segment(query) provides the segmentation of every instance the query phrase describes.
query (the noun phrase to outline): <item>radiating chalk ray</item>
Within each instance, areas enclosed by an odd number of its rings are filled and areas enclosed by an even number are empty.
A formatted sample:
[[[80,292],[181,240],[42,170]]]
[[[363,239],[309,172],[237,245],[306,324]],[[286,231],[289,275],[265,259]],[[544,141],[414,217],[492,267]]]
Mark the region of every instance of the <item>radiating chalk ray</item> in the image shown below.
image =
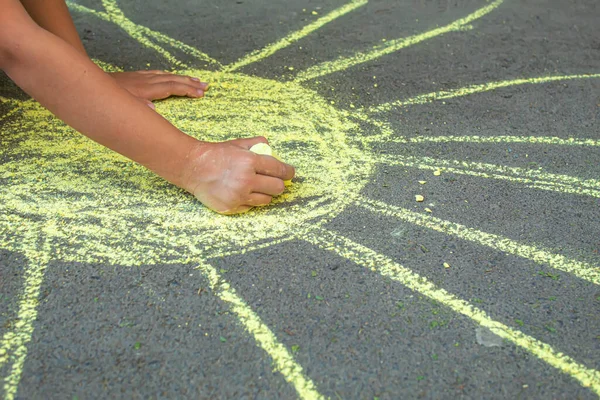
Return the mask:
[[[18,306],[17,321],[14,325],[13,329],[6,332],[0,341],[0,369],[10,361],[12,365],[9,374],[5,377],[3,387],[5,400],[12,400],[15,396],[22,373],[23,367],[28,350],[27,346],[31,339],[34,328],[33,324],[37,317],[37,307],[45,270],[50,259],[50,250],[48,240],[43,238],[43,244],[37,245],[40,227],[31,224],[23,243],[23,252],[29,261],[29,265],[25,268],[24,287]],[[38,249],[33,251],[34,247]]]
[[[272,55],[276,52],[288,46],[319,29],[328,23],[368,3],[368,0],[354,0],[349,3],[332,11],[326,15],[307,25],[298,31],[292,33],[274,43],[270,44],[261,50],[256,50],[245,56],[239,60],[225,67],[223,71],[232,72],[252,63],[255,63]]]
[[[555,350],[549,345],[493,319],[484,311],[480,309],[439,287],[424,277],[395,262],[390,258],[334,232],[325,229],[317,228],[307,235],[303,236],[302,239],[320,248],[334,253],[359,265],[399,282],[412,290],[438,302],[458,313],[467,317],[501,337],[524,349],[559,370],[577,380],[584,386],[589,388],[595,393],[600,395],[600,372],[587,367],[568,356]]]
[[[384,140],[388,143],[399,143],[403,144],[418,143],[471,143],[475,144],[500,143],[529,144],[541,144],[567,146],[576,146],[595,147],[600,146],[600,140],[583,138],[568,138],[528,136],[481,136],[476,135],[472,136],[437,136],[395,137]],[[379,136],[375,138],[368,137],[364,140],[376,142],[382,141],[382,138]]]
[[[444,171],[452,173],[513,182],[524,184],[528,187],[554,191],[562,193],[585,195],[600,198],[600,181],[593,179],[582,179],[577,177],[547,173],[539,170],[528,170],[522,168],[456,160],[445,160],[426,157],[415,157],[383,155],[379,157],[378,161],[387,165],[398,165],[413,168],[431,170],[443,169]]]
[[[20,101],[18,100],[13,99],[1,96],[0,97],[0,103],[13,106],[20,104]]]
[[[363,198],[357,201],[359,205],[373,212],[400,219],[413,224],[494,249],[500,251],[530,260],[536,263],[569,273],[594,284],[600,285],[600,265],[596,265],[571,259],[562,255],[553,253],[540,246],[523,244],[504,236],[485,232],[426,214],[411,211],[404,208],[394,206],[375,200]]]
[[[274,369],[282,374],[287,382],[293,385],[300,399],[321,399],[325,398],[317,391],[315,384],[303,374],[303,369],[296,361],[288,349],[280,342],[272,331],[260,318],[237,294],[235,290],[210,264],[203,262],[195,269],[200,270],[208,280],[211,288],[215,295],[230,306],[230,310],[236,315],[238,320],[248,333],[250,333],[261,347],[273,359]]]
[[[115,2],[111,0],[104,0],[103,4],[108,12],[100,12],[86,7],[71,1],[67,1],[69,8],[75,11],[94,15],[105,21],[114,23],[142,45],[157,52],[167,60],[172,63],[174,67],[189,68],[187,64],[179,60],[168,51],[149,40],[150,37],[159,42],[170,46],[196,58],[201,61],[221,66],[219,62],[199,50],[159,32],[154,31],[147,27],[136,24],[124,16],[123,12],[119,9]]]
[[[371,107],[366,112],[370,114],[388,111],[394,108],[405,107],[411,105],[430,103],[439,100],[451,99],[508,87],[529,84],[539,84],[551,82],[584,79],[589,79],[600,78],[600,74],[579,74],[575,75],[564,75],[507,80],[467,86],[467,87],[423,94],[406,100],[400,100]]]
[[[126,32],[135,38],[134,35],[138,35],[138,31],[158,41],[171,46],[189,55],[196,57],[197,60],[215,64],[220,67],[222,66],[218,61],[197,49],[182,42],[172,38],[160,32],[155,31],[145,26],[137,25],[127,18],[125,16],[118,6],[115,0],[102,0],[103,5],[107,11],[108,15],[120,26],[126,23],[127,27]]]
[[[106,72],[123,72],[122,68],[100,60],[94,58],[94,59],[91,60],[99,67]]]
[[[489,13],[498,7],[505,0],[496,0],[490,4],[481,8],[469,15],[443,27],[436,28],[427,32],[403,38],[388,41],[383,44],[375,46],[371,51],[364,53],[358,53],[349,57],[341,57],[333,61],[328,61],[318,65],[311,67],[297,75],[295,79],[296,82],[301,82],[347,69],[356,65],[364,63],[413,45],[449,32],[462,30],[466,26]]]

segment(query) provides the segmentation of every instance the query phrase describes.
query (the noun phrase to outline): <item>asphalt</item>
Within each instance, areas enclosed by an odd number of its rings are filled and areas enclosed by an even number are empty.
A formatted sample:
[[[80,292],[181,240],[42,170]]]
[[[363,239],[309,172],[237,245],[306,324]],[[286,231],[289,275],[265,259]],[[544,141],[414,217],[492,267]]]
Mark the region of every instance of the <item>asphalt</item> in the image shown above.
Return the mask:
[[[391,109],[377,115],[398,137],[505,136],[591,139],[596,144],[585,146],[541,143],[371,142],[368,150],[382,160],[428,158],[466,162],[462,169],[486,174],[461,174],[440,163],[441,175],[417,165],[376,162],[354,202],[343,203],[332,217],[302,222],[316,227],[308,233],[290,225],[290,241],[266,236],[247,249],[228,242],[221,253],[212,235],[218,228],[201,226],[175,234],[197,236],[197,246],[209,248],[217,257],[177,257],[181,244],[150,238],[143,244],[130,243],[133,251],[161,243],[168,248],[152,263],[141,253],[139,264],[123,257],[109,263],[92,253],[128,254],[109,236],[78,236],[74,242],[53,237],[35,301],[27,301],[28,273],[40,261],[29,253],[31,240],[41,249],[44,235],[39,225],[55,218],[55,211],[45,212],[43,204],[34,214],[16,210],[11,185],[15,175],[1,175],[0,286],[0,397],[26,399],[164,398],[243,399],[308,398],[277,363],[277,355],[289,353],[318,394],[331,399],[465,398],[594,399],[600,392],[600,141],[600,77],[513,86],[461,97]],[[600,7],[596,1],[507,1],[473,23],[473,29],[447,33],[350,68],[300,83],[303,87],[347,113],[424,94],[491,82],[526,78],[600,73]],[[291,33],[344,5],[345,1],[209,1],[200,2],[118,1],[119,7],[130,20],[196,48],[226,65]],[[368,51],[377,45],[444,26],[490,3],[481,0],[413,1],[373,0],[270,56],[237,72],[282,82],[321,62]],[[73,12],[75,22],[91,57],[125,69],[174,69],[172,63],[113,24],[85,13]],[[17,159],[23,166],[33,162],[10,137],[28,131],[28,120],[11,101],[28,99],[4,76],[0,76],[0,96],[8,100],[0,104],[0,126],[0,167]],[[200,261],[213,267],[286,349],[269,353],[219,287],[198,266]],[[452,302],[444,293],[467,302],[491,319],[533,340],[522,342],[491,334],[474,313]],[[399,216],[398,208],[477,230],[468,235],[463,228],[432,229]],[[486,232],[530,249],[520,253],[480,242]],[[370,121],[362,121],[347,141],[355,144],[380,132]],[[388,271],[400,265],[436,286],[433,293],[402,275]],[[173,49],[178,59],[196,69],[216,70],[215,66]],[[345,240],[330,240],[338,251],[314,243],[331,232]],[[537,187],[501,176],[550,180]],[[100,1],[82,0],[77,3],[102,12]],[[311,207],[309,199],[298,200],[294,209],[302,220],[302,206]],[[147,222],[137,217],[131,227],[145,230]],[[387,213],[364,204],[374,199]],[[537,257],[542,251],[556,256],[555,261]],[[580,178],[568,185],[558,175]],[[34,315],[23,312],[24,304],[36,310]],[[425,195],[425,203],[415,202],[415,194]],[[63,256],[85,250],[85,257]],[[475,163],[497,166],[476,168]]]

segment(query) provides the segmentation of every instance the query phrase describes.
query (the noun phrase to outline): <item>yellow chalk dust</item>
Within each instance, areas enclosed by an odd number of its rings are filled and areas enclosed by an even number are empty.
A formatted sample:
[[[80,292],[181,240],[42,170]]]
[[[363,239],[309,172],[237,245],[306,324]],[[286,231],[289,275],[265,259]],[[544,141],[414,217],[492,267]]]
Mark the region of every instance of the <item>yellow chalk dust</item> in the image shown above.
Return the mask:
[[[294,83],[285,83],[233,73],[223,73],[192,70],[179,73],[201,77],[212,84],[204,99],[175,98],[156,103],[156,110],[177,127],[191,136],[208,141],[221,141],[243,137],[266,136],[283,160],[296,167],[295,184],[288,186],[284,194],[274,199],[273,204],[239,216],[220,216],[204,207],[190,195],[164,181],[146,169],[93,142],[74,131],[36,104],[32,104],[23,111],[23,117],[15,125],[5,127],[12,132],[8,149],[19,158],[0,165],[0,178],[10,179],[11,183],[0,190],[6,208],[15,212],[53,217],[67,217],[78,225],[93,226],[98,225],[111,226],[113,240],[131,242],[147,240],[148,234],[143,228],[136,232],[132,227],[153,224],[181,232],[201,231],[207,233],[214,231],[234,242],[248,244],[258,240],[277,238],[289,233],[298,223],[332,217],[338,214],[358,195],[372,169],[372,163],[365,160],[364,152],[349,144],[348,137],[355,136],[358,127],[315,93]],[[113,224],[120,218],[127,219],[131,224]],[[105,228],[98,233],[99,239],[104,239],[107,232]],[[87,229],[88,241],[94,234],[94,229]]]

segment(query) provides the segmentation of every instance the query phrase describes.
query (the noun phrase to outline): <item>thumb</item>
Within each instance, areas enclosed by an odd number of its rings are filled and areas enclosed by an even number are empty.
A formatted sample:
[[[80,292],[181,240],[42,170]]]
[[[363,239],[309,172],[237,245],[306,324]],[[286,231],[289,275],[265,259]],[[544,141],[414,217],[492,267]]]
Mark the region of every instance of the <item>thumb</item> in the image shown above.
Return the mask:
[[[153,102],[145,98],[134,95],[135,98],[145,105],[154,110],[156,108]]]
[[[146,99],[140,98],[139,98],[141,101],[153,110],[157,109],[156,108],[154,104],[150,101]]]

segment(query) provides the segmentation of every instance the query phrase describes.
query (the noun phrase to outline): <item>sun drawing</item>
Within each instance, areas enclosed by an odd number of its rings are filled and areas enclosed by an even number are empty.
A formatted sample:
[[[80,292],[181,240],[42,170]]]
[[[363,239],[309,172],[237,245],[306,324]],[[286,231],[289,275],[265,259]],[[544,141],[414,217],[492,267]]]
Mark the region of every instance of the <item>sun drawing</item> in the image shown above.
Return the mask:
[[[491,318],[483,311],[382,254],[325,228],[325,224],[341,213],[351,204],[568,272],[597,286],[600,282],[598,266],[567,258],[542,248],[437,218],[428,212],[415,212],[372,199],[362,191],[378,165],[394,165],[509,181],[542,190],[600,198],[600,181],[528,169],[418,157],[381,155],[371,150],[374,143],[397,142],[538,143],[579,146],[600,146],[598,140],[550,137],[402,136],[387,124],[383,115],[388,110],[479,93],[505,87],[559,81],[600,78],[600,74],[534,77],[485,83],[362,108],[341,110],[302,83],[339,72],[447,33],[473,29],[472,25],[501,6],[504,0],[496,0],[451,23],[420,34],[384,42],[366,51],[314,65],[303,71],[293,71],[295,78],[286,82],[240,74],[241,67],[263,60],[345,14],[358,11],[368,0],[354,0],[316,19],[305,27],[229,65],[222,65],[197,49],[129,20],[114,0],[102,0],[103,11],[89,9],[77,3],[68,3],[73,12],[89,14],[117,25],[142,45],[159,53],[172,63],[174,71],[201,77],[213,85],[204,100],[171,99],[157,103],[157,111],[183,131],[195,137],[213,141],[264,134],[283,159],[298,168],[296,180],[272,205],[233,217],[214,214],[190,196],[137,165],[78,134],[33,101],[1,100],[11,110],[0,118],[7,133],[0,148],[0,247],[22,253],[29,259],[18,315],[21,322],[0,339],[0,367],[10,366],[3,383],[6,399],[15,396],[36,316],[36,304],[47,263],[51,260],[137,265],[193,262],[208,278],[216,295],[229,304],[244,328],[271,357],[275,367],[295,389],[300,398],[324,397],[287,349],[209,262],[212,258],[241,253],[290,240],[303,240],[397,281],[467,317],[579,381],[600,395],[600,374],[538,340]],[[168,49],[175,49],[211,66],[210,70],[200,70],[177,59]],[[105,70],[117,68],[98,61]],[[360,127],[371,125],[367,133]]]

